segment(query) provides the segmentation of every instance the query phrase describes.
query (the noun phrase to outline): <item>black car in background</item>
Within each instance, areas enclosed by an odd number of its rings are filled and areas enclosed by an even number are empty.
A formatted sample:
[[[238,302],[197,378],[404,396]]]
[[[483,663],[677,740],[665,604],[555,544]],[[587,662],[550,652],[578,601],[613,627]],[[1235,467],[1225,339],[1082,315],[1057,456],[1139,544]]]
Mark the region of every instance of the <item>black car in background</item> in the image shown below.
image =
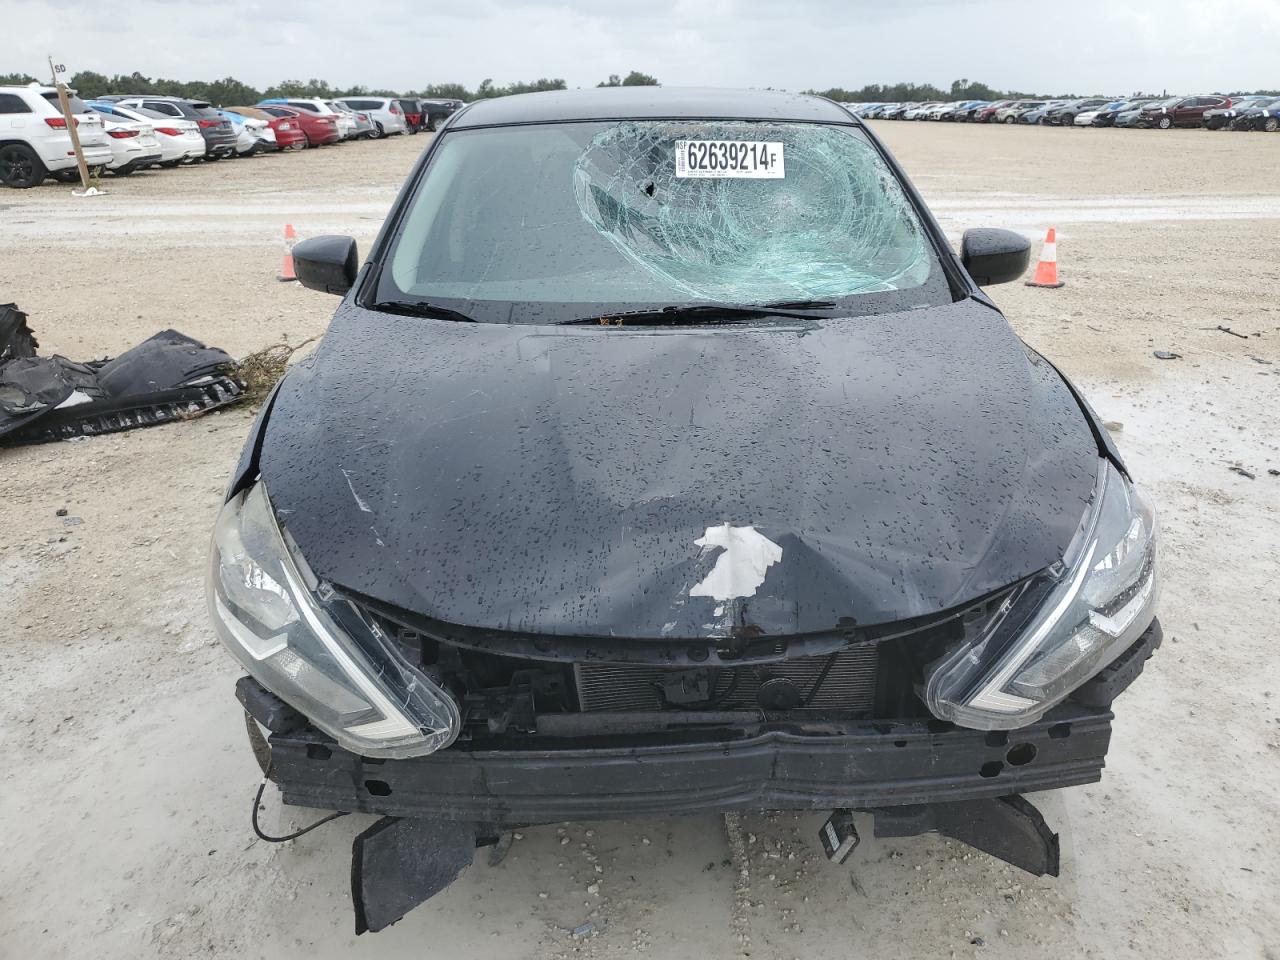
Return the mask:
[[[1231,130],[1260,130],[1268,132],[1274,132],[1280,129],[1280,97],[1254,104],[1241,110],[1238,116],[1232,119],[1230,126]]]
[[[351,237],[314,237],[292,249],[299,281],[343,298],[318,349],[286,374],[254,425],[215,525],[208,592],[214,629],[247,673],[236,685],[258,756],[288,803],[382,816],[354,842],[352,880],[358,931],[381,929],[456,878],[480,845],[519,825],[583,819],[768,809],[832,810],[821,843],[839,861],[857,841],[851,810],[869,811],[880,837],[940,831],[1038,874],[1059,872],[1058,839],[1023,794],[1099,780],[1110,740],[1113,703],[1159,644],[1156,512],[1077,388],[1017,336],[982,287],[1020,278],[1028,265],[1029,241],[1007,230],[968,230],[957,255],[903,171],[868,126],[833,101],[784,93],[647,87],[541,93],[480,101],[461,109],[418,161],[362,268]]]
[[[1047,111],[1042,122],[1048,125],[1073,126],[1076,115],[1088,111],[1097,110],[1112,102],[1114,98],[1093,98],[1076,100]]]
[[[1122,114],[1131,113],[1135,115],[1146,105],[1151,102],[1153,98],[1138,98],[1122,102],[1115,110],[1100,110],[1091,125],[1098,127],[1111,127],[1116,125],[1118,119]]]
[[[462,105],[461,101],[449,99],[421,99],[423,119],[427,129],[433,131],[450,116]]]
[[[1250,95],[1232,98],[1231,102],[1227,105],[1207,110],[1203,113],[1203,124],[1207,129],[1214,130],[1230,128],[1234,120],[1245,112],[1254,108],[1260,107],[1272,97]]]
[[[233,156],[236,148],[237,134],[231,120],[224,119],[209,102],[155,95],[111,95],[99,99],[117,102],[126,107],[144,108],[162,115],[195,121],[206,144],[206,159],[216,159]]]

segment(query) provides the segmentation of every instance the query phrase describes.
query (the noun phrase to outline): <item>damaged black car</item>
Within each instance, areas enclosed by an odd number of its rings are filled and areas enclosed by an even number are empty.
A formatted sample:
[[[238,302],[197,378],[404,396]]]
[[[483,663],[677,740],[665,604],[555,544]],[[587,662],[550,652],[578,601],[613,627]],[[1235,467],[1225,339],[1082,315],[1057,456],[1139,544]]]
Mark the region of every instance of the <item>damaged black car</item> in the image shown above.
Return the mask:
[[[356,840],[352,879],[358,931],[380,929],[452,881],[482,845],[523,824],[706,811],[827,810],[821,843],[839,861],[857,844],[853,813],[869,814],[880,837],[941,831],[1037,874],[1058,872],[1058,839],[1023,794],[1099,780],[1109,744],[1113,704],[1160,642],[1156,514],[1094,414],[1065,376],[1020,340],[981,287],[1022,277],[1029,241],[1007,230],[968,230],[957,256],[899,165],[860,119],[827,99],[766,92],[625,88],[534,94],[477,102],[454,113],[415,167],[362,267],[351,238],[312,238],[293,249],[302,284],[344,296],[321,345],[282,381],[252,430],[213,533],[209,598],[215,630],[248,673],[236,687],[265,770],[288,804],[384,816]]]

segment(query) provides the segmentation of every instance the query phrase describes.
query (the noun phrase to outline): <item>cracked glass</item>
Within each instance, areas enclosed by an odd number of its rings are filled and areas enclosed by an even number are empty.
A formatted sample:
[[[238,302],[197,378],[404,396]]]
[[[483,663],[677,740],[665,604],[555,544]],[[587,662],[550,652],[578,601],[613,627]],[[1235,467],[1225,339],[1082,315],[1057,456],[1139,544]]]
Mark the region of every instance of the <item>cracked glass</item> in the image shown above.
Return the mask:
[[[604,312],[696,303],[762,303],[814,299],[835,301],[847,313],[886,312],[951,300],[937,257],[901,184],[875,148],[856,128],[784,121],[643,121],[538,124],[448,133],[419,185],[391,249],[377,299],[443,303],[478,320],[555,322]],[[785,161],[783,177],[679,177],[675,166],[678,140],[775,144]]]

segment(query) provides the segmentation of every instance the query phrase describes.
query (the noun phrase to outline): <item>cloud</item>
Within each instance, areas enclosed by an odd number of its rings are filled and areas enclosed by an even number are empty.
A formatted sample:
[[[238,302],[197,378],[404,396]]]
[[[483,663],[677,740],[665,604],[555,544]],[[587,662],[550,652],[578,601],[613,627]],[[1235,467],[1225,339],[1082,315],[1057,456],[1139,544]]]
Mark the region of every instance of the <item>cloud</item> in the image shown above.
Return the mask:
[[[94,0],[8,0],[0,49],[0,70],[23,70],[43,77],[47,51],[71,68],[199,80],[233,76],[261,87],[283,79],[323,78],[335,84],[409,89],[456,79],[472,87],[488,76],[500,82],[560,76],[572,86],[589,86],[611,74],[643,69],[671,85],[768,86],[790,89],[861,86],[870,82],[927,81],[944,86],[961,76],[1006,88],[1107,93],[1165,89],[1180,93],[1275,86],[1274,57],[1280,46],[1280,4],[1272,0],[1239,0],[1229,6],[1207,0],[1084,0],[1046,17],[1039,6],[1008,0],[906,0],[893,5],[874,0],[618,0],[607,5],[585,0],[480,0],[445,11],[402,0],[355,4],[333,0],[225,0],[215,5],[189,0],[137,0],[127,5],[104,5]]]

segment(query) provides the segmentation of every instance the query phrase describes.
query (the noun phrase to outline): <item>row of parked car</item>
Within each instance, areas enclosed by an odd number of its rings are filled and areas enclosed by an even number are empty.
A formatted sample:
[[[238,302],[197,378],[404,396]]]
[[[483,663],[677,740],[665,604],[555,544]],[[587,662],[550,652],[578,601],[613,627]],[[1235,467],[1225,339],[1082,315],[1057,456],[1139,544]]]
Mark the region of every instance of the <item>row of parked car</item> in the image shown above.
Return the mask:
[[[1146,97],[1117,99],[1101,97],[1066,100],[1020,100],[899,103],[856,103],[844,104],[864,119],[914,120],[1070,126],[1170,128],[1177,127],[1206,127],[1210,129],[1259,130],[1274,132],[1280,129],[1280,98],[1273,95],[1244,95],[1238,96],[1205,95],[1201,96],[1164,98]]]
[[[74,93],[68,99],[86,163],[95,175],[107,171],[121,177],[149,167],[170,167],[279,150],[298,150],[356,139],[372,139],[433,129],[462,105],[462,101],[364,96],[327,100],[316,98],[270,98],[251,106],[215,106],[207,102],[160,95],[108,95],[86,100]],[[0,185],[22,188],[37,185],[49,177],[69,182],[78,179],[78,166],[56,88],[33,84],[26,86],[0,86]]]

